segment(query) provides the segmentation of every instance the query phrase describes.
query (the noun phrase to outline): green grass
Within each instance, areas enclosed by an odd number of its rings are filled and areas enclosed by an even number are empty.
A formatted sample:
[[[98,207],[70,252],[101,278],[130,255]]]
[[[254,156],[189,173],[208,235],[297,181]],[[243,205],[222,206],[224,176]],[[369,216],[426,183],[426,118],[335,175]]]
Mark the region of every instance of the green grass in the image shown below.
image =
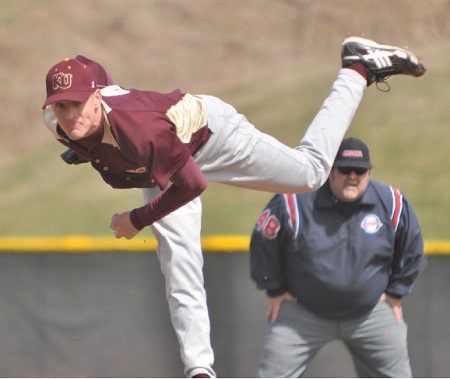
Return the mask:
[[[391,79],[392,91],[383,94],[374,87],[369,87],[347,135],[361,137],[370,146],[374,167],[372,178],[398,186],[414,206],[423,228],[425,239],[449,239],[448,213],[450,206],[447,142],[449,117],[444,96],[448,74],[438,69],[419,79],[397,77]],[[114,190],[102,182],[99,176],[89,165],[67,166],[58,156],[65,148],[54,141],[49,133],[48,142],[22,158],[0,168],[0,236],[55,236],[76,234],[98,236],[110,235],[109,222],[112,214],[137,207],[141,204],[140,190]],[[294,71],[273,72],[264,77],[226,89],[217,94],[234,105],[258,127],[291,146],[295,146],[322,103],[334,78],[335,69],[316,67],[313,76]],[[224,234],[249,235],[258,215],[272,195],[267,193],[251,191],[218,184],[210,184],[203,196],[203,235]]]
[[[95,236],[110,235],[109,223],[111,215],[141,205],[140,190],[119,191],[109,188],[89,166],[68,167],[57,157],[65,148],[55,142],[42,124],[40,107],[45,94],[44,77],[47,69],[60,59],[81,54],[100,61],[117,81],[124,86],[166,91],[179,87],[184,91],[214,94],[233,104],[259,128],[291,146],[295,146],[321,105],[339,68],[340,41],[348,33],[365,35],[382,43],[406,44],[423,57],[429,72],[421,79],[391,78],[392,91],[384,95],[374,88],[368,89],[348,134],[364,139],[370,146],[374,163],[373,178],[398,186],[415,207],[427,239],[450,239],[447,218],[450,210],[447,142],[449,138],[448,84],[450,80],[448,65],[450,50],[449,6],[442,0],[420,0],[374,1],[367,0],[279,1],[261,0],[255,9],[255,2],[198,0],[193,2],[131,0],[126,2],[111,0],[64,2],[53,0],[3,0],[0,16],[0,34],[2,38],[1,102],[0,151],[0,236],[87,234]],[[249,234],[258,215],[271,195],[212,183],[203,196],[204,210],[203,234]]]

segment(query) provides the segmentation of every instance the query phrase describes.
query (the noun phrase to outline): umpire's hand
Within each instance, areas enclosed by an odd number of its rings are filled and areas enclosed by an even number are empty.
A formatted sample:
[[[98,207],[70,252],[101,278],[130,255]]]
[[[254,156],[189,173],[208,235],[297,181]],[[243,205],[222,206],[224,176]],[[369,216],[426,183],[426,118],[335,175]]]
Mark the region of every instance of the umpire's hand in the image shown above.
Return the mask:
[[[280,296],[274,297],[269,297],[268,300],[266,315],[266,319],[271,321],[273,323],[276,321],[281,305],[284,301],[291,301],[295,302],[298,300],[289,293],[287,292]]]
[[[391,307],[396,319],[397,323],[400,324],[403,322],[402,305],[401,306],[402,301],[401,299],[397,299],[390,296],[386,294],[384,294],[381,296],[379,301],[386,301]]]

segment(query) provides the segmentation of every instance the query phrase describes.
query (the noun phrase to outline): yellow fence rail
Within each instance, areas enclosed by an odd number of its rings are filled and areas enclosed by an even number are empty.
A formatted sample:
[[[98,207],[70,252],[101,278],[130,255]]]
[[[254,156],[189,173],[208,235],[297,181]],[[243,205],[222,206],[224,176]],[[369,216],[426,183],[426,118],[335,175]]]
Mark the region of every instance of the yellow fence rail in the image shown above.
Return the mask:
[[[62,237],[0,237],[0,253],[14,252],[23,253],[33,253],[54,252],[65,253],[126,251],[131,252],[155,252],[157,245],[157,241],[152,237],[147,238],[141,237],[136,237],[132,240],[118,239],[111,237],[66,236]],[[202,249],[209,252],[220,252],[235,253],[248,251],[250,239],[248,236],[207,236],[202,238]],[[450,241],[425,241],[425,255],[450,255]]]

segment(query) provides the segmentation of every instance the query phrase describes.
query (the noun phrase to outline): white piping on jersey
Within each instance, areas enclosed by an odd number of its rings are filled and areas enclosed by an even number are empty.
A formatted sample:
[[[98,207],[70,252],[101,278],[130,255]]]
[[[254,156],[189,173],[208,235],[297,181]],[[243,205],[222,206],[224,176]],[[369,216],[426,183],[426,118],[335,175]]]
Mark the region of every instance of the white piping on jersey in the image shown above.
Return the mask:
[[[108,97],[124,95],[129,93],[130,91],[123,88],[117,85],[111,85],[101,89],[100,91],[102,95],[103,96]]]

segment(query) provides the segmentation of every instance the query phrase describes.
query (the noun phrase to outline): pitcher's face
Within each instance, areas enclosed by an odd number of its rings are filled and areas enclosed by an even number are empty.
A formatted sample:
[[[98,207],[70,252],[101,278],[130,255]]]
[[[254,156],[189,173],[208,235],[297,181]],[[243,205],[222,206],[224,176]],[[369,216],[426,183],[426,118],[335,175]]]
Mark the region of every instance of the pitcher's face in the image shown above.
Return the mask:
[[[68,100],[52,103],[52,108],[56,118],[60,127],[69,138],[74,141],[88,137],[96,131],[101,121],[101,95],[99,90],[95,90],[86,102],[79,102]]]

